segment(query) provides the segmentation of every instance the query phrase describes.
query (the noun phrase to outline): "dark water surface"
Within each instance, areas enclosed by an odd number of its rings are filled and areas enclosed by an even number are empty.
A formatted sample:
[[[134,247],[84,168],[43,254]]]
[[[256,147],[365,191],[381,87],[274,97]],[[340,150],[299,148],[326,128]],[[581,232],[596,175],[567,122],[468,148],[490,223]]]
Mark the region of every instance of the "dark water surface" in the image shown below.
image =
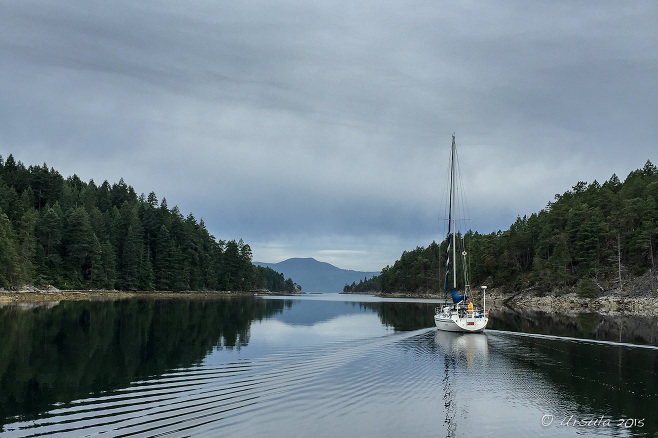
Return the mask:
[[[466,335],[438,332],[433,325],[433,302],[408,300],[388,301],[369,297],[328,294],[298,298],[239,298],[208,300],[133,300],[110,302],[64,302],[53,306],[0,308],[0,436],[127,436],[320,437],[464,437],[658,436],[658,322],[655,318],[609,317],[598,315],[560,316],[508,310],[493,312],[489,331]]]

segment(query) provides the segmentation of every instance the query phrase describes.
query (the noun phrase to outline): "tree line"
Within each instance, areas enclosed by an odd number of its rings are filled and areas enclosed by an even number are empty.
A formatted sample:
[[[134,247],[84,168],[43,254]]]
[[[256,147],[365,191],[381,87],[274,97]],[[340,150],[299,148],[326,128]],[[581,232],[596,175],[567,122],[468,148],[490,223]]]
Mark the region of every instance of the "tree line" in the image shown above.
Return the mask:
[[[85,183],[76,175],[66,178],[47,165],[27,167],[10,155],[4,160],[0,155],[0,287],[8,288],[26,285],[51,285],[65,289],[172,290],[249,290],[263,288],[273,291],[292,292],[297,287],[292,280],[271,269],[252,265],[252,248],[241,240],[219,240],[209,233],[202,219],[198,222],[191,212],[185,218],[176,206],[170,209],[164,197],[160,203],[154,192],[139,195],[122,179],[117,183],[96,185],[93,180]]]
[[[596,180],[589,184],[580,180],[570,191],[558,195],[538,213],[517,218],[508,230],[485,234],[469,231],[457,238],[463,240],[469,256],[469,261],[458,260],[458,265],[467,262],[472,284],[484,284],[510,291],[534,288],[541,292],[551,292],[575,288],[582,296],[594,296],[603,288],[602,283],[621,289],[624,281],[650,272],[651,285],[655,276],[658,243],[658,169],[648,160],[643,168],[631,172],[622,183],[615,174],[601,185]],[[441,293],[445,288],[445,263],[447,244],[445,240],[439,244],[433,242],[427,246],[404,252],[392,266],[385,266],[378,277],[345,287],[345,291],[362,291],[367,289],[384,292],[426,292]],[[463,279],[458,280],[463,288]]]

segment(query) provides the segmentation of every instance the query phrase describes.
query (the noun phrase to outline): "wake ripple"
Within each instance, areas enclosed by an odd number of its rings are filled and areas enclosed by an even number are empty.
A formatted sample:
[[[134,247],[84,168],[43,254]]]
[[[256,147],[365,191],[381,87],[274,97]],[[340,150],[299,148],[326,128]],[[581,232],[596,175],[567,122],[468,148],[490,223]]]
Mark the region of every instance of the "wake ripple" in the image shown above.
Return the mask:
[[[316,427],[320,424],[335,422],[343,416],[357,414],[373,404],[384,401],[402,406],[412,397],[430,399],[432,394],[422,390],[429,381],[440,379],[436,371],[444,366],[427,357],[432,351],[434,329],[427,329],[413,332],[391,334],[376,338],[327,344],[318,347],[287,351],[262,358],[219,365],[180,369],[149,379],[134,382],[127,388],[73,402],[66,406],[55,408],[33,421],[21,421],[5,425],[0,435],[9,437],[66,436],[91,436],[100,435],[113,437],[175,435],[213,436],[226,433],[257,436],[277,425],[281,426],[288,421],[282,413],[300,412],[297,427]],[[401,373],[395,365],[410,358],[421,361],[412,373]],[[326,435],[331,436],[331,430],[323,429]]]
[[[498,334],[502,334],[523,337],[542,339],[546,339],[564,341],[569,341],[583,343],[588,343],[604,345],[619,346],[633,348],[653,350],[658,350],[658,346],[641,344],[637,344],[604,340],[571,337],[541,334],[499,330],[493,330],[487,333]]]

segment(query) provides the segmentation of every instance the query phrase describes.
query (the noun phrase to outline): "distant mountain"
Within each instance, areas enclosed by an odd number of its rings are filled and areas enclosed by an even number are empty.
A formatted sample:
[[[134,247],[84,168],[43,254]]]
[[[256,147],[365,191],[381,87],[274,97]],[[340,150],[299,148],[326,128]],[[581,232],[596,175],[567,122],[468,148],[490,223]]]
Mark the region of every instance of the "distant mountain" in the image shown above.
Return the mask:
[[[252,262],[256,265],[265,267],[269,267],[278,272],[282,273],[286,279],[291,278],[296,283],[302,286],[302,290],[306,292],[342,292],[345,284],[357,283],[365,278],[370,278],[375,275],[379,275],[379,272],[367,272],[341,269],[325,262],[318,261],[313,258],[291,258],[278,263],[272,263]]]

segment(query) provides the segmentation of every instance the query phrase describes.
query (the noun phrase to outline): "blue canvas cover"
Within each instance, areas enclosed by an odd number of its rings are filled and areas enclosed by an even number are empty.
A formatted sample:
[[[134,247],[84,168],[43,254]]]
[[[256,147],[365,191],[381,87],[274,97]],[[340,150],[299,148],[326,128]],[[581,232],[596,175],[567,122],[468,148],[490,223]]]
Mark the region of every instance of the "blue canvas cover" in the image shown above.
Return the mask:
[[[453,289],[452,291],[452,295],[453,303],[458,303],[463,300],[465,299],[465,295],[460,295],[457,290],[458,289]]]

